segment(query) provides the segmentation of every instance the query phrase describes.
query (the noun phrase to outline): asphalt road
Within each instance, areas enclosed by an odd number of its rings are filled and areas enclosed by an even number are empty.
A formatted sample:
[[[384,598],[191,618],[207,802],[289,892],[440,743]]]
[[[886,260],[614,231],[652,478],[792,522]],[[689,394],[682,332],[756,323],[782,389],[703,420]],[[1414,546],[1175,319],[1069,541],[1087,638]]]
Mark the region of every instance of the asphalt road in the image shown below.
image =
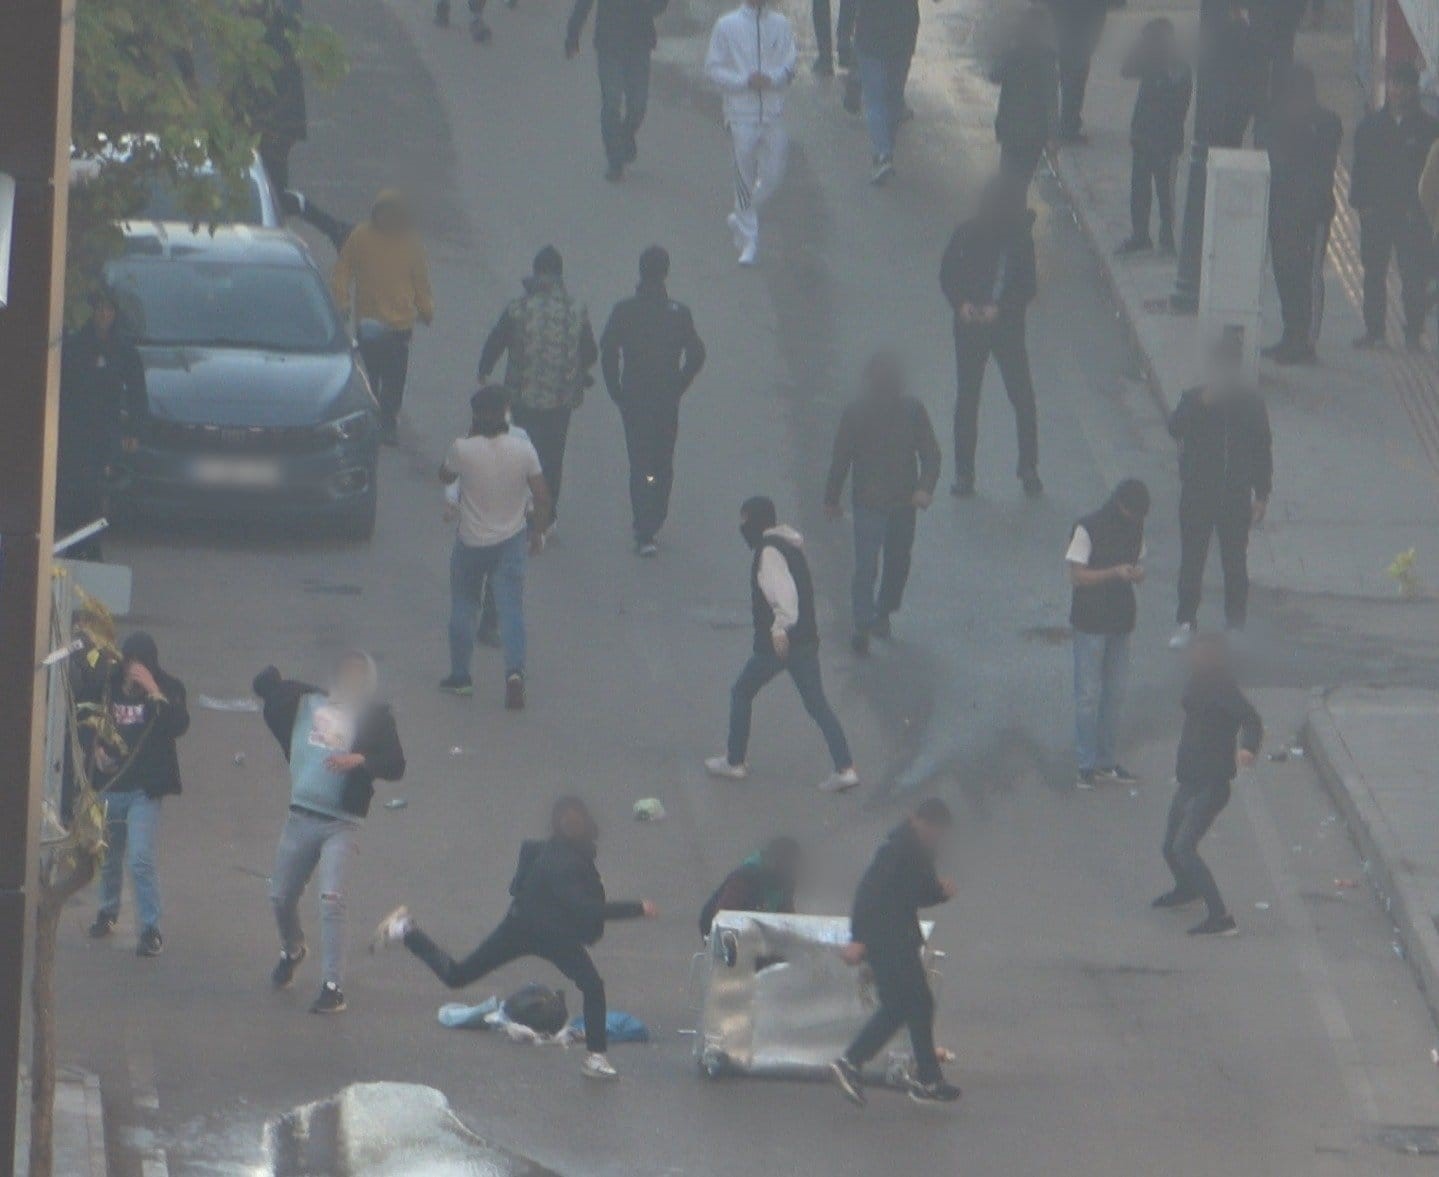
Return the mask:
[[[989,96],[964,55],[983,23],[971,9],[929,9],[898,180],[872,191],[861,125],[838,107],[838,88],[802,75],[791,102],[794,152],[759,270],[736,269],[724,224],[731,164],[715,101],[693,82],[708,11],[670,11],[639,163],[621,187],[603,183],[592,53],[566,64],[556,0],[492,12],[493,44],[432,28],[422,0],[311,0],[311,14],[340,28],[355,68],[338,92],[314,96],[311,139],[295,152],[294,175],[315,199],[355,217],[383,184],[411,191],[432,243],[439,316],[416,345],[402,447],[384,454],[379,529],[367,547],[253,530],[142,532],[110,544],[135,570],[137,612],[193,695],[240,696],[265,662],[311,677],[348,645],[374,651],[410,757],[403,811],[375,809],[348,900],[355,930],[346,1016],[308,1017],[313,970],[286,996],[266,989],[275,946],[265,882],[288,797],[282,760],[256,716],[198,710],[183,749],[186,795],[167,804],[162,857],[168,953],[153,962],[84,939],[89,896],[66,922],[62,951],[65,1057],[101,1073],[120,1174],[163,1151],[173,1173],[250,1172],[266,1117],[360,1079],[400,1079],[438,1086],[478,1132],[563,1174],[859,1174],[940,1169],[978,1177],[1401,1174],[1417,1165],[1374,1141],[1381,1126],[1433,1122],[1435,1034],[1372,895],[1333,885],[1363,872],[1304,762],[1262,763],[1211,836],[1210,857],[1244,929],[1237,941],[1195,943],[1147,903],[1167,883],[1158,852],[1177,725],[1176,667],[1164,648],[1177,555],[1173,456],[1081,234],[1048,180],[1036,192],[1043,295],[1031,316],[1046,498],[1027,503],[1014,477],[1012,420],[996,380],[986,389],[977,500],[939,500],[922,520],[914,578],[894,643],[857,665],[845,649],[847,531],[818,510],[828,437],[865,354],[881,342],[901,346],[942,433],[952,405],[952,348],[934,277],[945,238],[990,166]],[[617,415],[598,389],[573,425],[558,543],[530,571],[531,708],[503,713],[499,668],[481,651],[474,700],[444,698],[447,533],[433,469],[464,421],[479,341],[542,243],[554,242],[597,323],[631,287],[639,249],[657,239],[672,250],[672,292],[692,305],[711,360],[685,405],[675,504],[660,560],[639,562],[629,551],[623,441]],[[908,795],[945,794],[962,814],[952,867],[962,892],[939,916],[937,943],[948,952],[939,1023],[966,1100],[941,1116],[880,1096],[861,1114],[820,1085],[702,1081],[691,1062],[686,983],[697,907],[722,873],[772,831],[799,833],[816,859],[807,907],[841,913],[860,868]],[[440,940],[465,950],[501,916],[516,849],[560,791],[589,796],[604,826],[601,863],[611,894],[654,897],[660,920],[613,927],[597,953],[613,1005],[646,1019],[656,1043],[613,1050],[625,1081],[599,1090],[579,1079],[577,1057],[439,1029],[433,1011],[448,996],[405,954],[370,959],[360,947],[373,919],[405,900]],[[1127,736],[1143,786],[1080,796],[1070,788],[1067,603],[1061,560],[1070,522],[1126,473],[1148,478],[1156,498]],[[826,604],[824,669],[867,787],[838,800],[813,792],[826,767],[822,744],[787,687],[776,683],[758,711],[748,784],[712,784],[699,762],[721,748],[727,688],[748,651],[747,557],[736,531],[738,501],[764,491],[809,535]],[[1259,600],[1250,668],[1278,748],[1290,742],[1309,685],[1378,676],[1424,679],[1434,643],[1390,611],[1270,594]],[[547,974],[524,964],[475,989],[475,1000]],[[632,801],[655,795],[671,814],[660,826],[631,822]]]

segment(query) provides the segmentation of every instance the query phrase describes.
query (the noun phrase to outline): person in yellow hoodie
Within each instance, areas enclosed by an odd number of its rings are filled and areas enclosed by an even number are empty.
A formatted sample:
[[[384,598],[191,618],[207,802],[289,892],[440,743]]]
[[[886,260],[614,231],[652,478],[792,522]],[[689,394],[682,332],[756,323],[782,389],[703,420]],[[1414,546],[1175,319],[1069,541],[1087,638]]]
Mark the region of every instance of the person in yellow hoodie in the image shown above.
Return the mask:
[[[333,294],[344,318],[355,320],[359,349],[381,410],[382,442],[395,445],[398,416],[404,394],[413,328],[417,319],[427,325],[433,320],[434,304],[424,251],[405,200],[398,191],[386,189],[377,196],[368,219],[355,227],[342,244],[331,280]]]

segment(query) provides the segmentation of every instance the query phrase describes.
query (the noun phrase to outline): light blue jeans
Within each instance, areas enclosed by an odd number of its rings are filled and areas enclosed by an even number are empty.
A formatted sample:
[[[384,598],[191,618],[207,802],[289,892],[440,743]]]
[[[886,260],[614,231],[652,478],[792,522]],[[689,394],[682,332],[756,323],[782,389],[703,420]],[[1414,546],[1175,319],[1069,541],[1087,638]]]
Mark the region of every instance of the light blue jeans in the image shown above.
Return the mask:
[[[907,60],[903,58],[884,58],[860,53],[857,60],[865,114],[873,154],[876,158],[893,156],[895,133],[903,109],[905,84],[907,80]]]
[[[1130,635],[1089,634],[1076,631],[1073,635],[1076,758],[1080,772],[1113,769],[1117,763],[1117,739],[1119,716],[1127,684],[1130,658]]]
[[[107,846],[101,869],[101,913],[117,917],[120,908],[124,871],[128,867],[135,892],[136,912],[139,930],[159,927],[162,911],[158,883],[155,852],[161,808],[161,799],[148,797],[142,790],[105,793],[105,838]]]
[[[453,546],[450,569],[451,607],[448,634],[452,676],[469,677],[476,627],[476,616],[481,604],[486,578],[492,581],[506,674],[523,673],[526,659],[526,639],[523,612],[523,588],[528,555],[528,533],[523,529],[513,537],[494,545],[470,547],[457,540]]]

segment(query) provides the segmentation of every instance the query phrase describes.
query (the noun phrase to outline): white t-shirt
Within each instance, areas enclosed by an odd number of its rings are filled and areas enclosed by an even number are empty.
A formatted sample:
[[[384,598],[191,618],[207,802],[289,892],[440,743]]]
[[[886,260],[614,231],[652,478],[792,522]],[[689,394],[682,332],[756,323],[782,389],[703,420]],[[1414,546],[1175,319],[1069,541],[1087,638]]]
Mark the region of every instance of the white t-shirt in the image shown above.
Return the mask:
[[[1087,530],[1084,526],[1080,525],[1075,528],[1071,542],[1065,556],[1067,562],[1084,566],[1088,566],[1092,553],[1092,539]],[[1147,544],[1142,542],[1139,557],[1142,561],[1147,553]]]
[[[460,492],[458,538],[468,547],[492,546],[510,539],[525,528],[527,511],[531,496],[529,480],[541,473],[539,458],[533,445],[522,431],[511,430],[492,438],[478,435],[454,441],[443,463],[444,470],[457,476]]]

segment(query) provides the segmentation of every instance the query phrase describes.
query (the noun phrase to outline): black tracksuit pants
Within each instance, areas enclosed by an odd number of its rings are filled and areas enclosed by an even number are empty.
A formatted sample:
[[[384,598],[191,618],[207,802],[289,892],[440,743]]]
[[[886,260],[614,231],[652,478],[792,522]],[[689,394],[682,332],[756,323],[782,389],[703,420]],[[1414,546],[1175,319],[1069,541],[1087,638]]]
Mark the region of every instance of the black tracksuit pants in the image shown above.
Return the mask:
[[[679,401],[667,399],[661,402],[627,403],[622,412],[629,466],[629,490],[636,541],[643,543],[653,540],[666,521],[674,477],[674,455],[677,440]]]
[[[526,956],[534,956],[547,961],[581,991],[587,1050],[603,1054],[607,1048],[606,1018],[607,1012],[604,984],[585,946],[577,940],[560,940],[539,936],[521,920],[508,914],[497,928],[471,953],[461,961],[455,961],[420,929],[414,928],[405,937],[405,946],[427,965],[446,986],[453,989],[463,988],[505,965]]]
[[[1024,318],[1021,314],[990,326],[968,325],[957,327],[954,333],[956,355],[957,393],[954,423],[955,479],[959,484],[972,483],[974,478],[980,393],[990,354],[994,356],[1015,414],[1018,448],[1017,472],[1022,477],[1037,472],[1038,448],[1036,404],[1025,339]]]
[[[1132,152],[1130,207],[1133,238],[1137,241],[1151,241],[1150,224],[1152,203],[1157,201],[1159,217],[1158,241],[1171,249],[1174,244],[1174,196],[1176,165],[1176,154],[1134,146]]]
[[[512,410],[513,422],[528,434],[540,460],[541,470],[550,494],[553,520],[557,518],[565,452],[572,409],[568,407],[537,409],[515,406]]]
[[[1251,523],[1251,504],[1248,495],[1241,498],[1219,492],[1196,490],[1185,486],[1181,491],[1179,511],[1181,555],[1178,583],[1177,622],[1193,624],[1197,621],[1204,571],[1211,535],[1217,532],[1224,585],[1224,608],[1226,625],[1241,629],[1246,619],[1249,582],[1247,567],[1247,548]]]
[[[908,1026],[915,1058],[917,1078],[921,1083],[930,1084],[942,1080],[942,1074],[935,1049],[933,1029],[934,1001],[917,948],[904,947],[880,951],[872,946],[868,964],[874,977],[880,1005],[845,1052],[845,1058],[857,1068],[862,1068],[879,1053],[901,1027]]]
[[[1321,325],[1324,306],[1324,264],[1330,230],[1330,221],[1310,222],[1278,215],[1270,220],[1269,237],[1274,274],[1281,306],[1284,342],[1311,347],[1316,343]]]
[[[1360,252],[1363,269],[1363,315],[1367,335],[1378,338],[1384,337],[1387,314],[1387,279],[1391,255],[1396,258],[1401,281],[1406,336],[1422,335],[1429,302],[1428,285],[1432,247],[1429,228],[1420,216],[1376,211],[1361,214]]]
[[[1230,799],[1231,787],[1227,779],[1195,782],[1181,781],[1173,798],[1167,820],[1162,852],[1179,892],[1187,897],[1199,897],[1204,900],[1209,917],[1219,917],[1227,912],[1213,875],[1198,853],[1198,845]]]

